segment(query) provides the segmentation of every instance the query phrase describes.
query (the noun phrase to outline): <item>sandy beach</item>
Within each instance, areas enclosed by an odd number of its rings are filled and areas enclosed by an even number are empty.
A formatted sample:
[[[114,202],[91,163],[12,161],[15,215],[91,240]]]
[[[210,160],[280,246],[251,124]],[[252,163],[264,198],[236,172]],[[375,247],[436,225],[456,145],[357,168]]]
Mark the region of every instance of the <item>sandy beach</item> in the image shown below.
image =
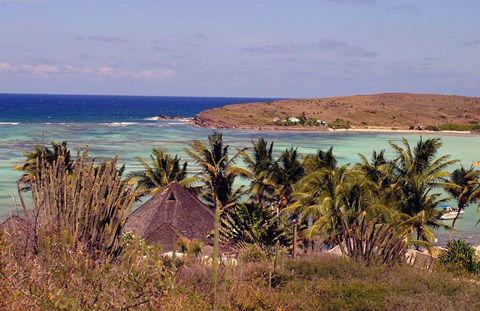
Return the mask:
[[[323,133],[327,132],[332,133],[353,132],[378,133],[409,133],[413,134],[418,133],[426,133],[457,134],[470,134],[474,135],[479,133],[468,131],[442,131],[418,130],[402,128],[382,127],[352,127],[348,129],[336,129],[318,126],[276,126],[264,125],[260,126],[256,125],[250,125],[240,124],[242,125],[227,124],[219,120],[205,119],[200,119],[196,117],[187,121],[187,124],[205,128],[216,129],[236,129],[241,130],[264,131],[277,131],[300,132],[316,132]]]

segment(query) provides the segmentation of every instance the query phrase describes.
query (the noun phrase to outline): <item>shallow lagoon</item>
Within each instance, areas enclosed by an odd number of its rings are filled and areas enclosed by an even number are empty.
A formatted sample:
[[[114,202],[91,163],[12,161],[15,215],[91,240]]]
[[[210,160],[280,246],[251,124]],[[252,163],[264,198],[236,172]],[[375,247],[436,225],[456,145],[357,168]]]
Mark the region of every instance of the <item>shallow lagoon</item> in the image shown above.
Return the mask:
[[[14,171],[12,167],[22,163],[23,159],[22,153],[31,150],[33,145],[44,142],[68,140],[70,149],[75,150],[77,146],[89,145],[90,155],[100,160],[119,154],[119,162],[126,165],[127,171],[138,169],[139,165],[134,157],[147,157],[153,147],[165,148],[171,153],[179,153],[184,159],[188,159],[183,150],[194,139],[204,140],[212,131],[208,129],[195,127],[172,121],[153,121],[127,124],[115,123],[56,123],[48,124],[36,123],[0,124],[0,219],[5,219],[15,208],[13,196],[17,196],[15,180],[21,176],[20,172]],[[292,146],[297,146],[301,153],[314,153],[318,148],[326,149],[332,146],[340,164],[359,162],[359,153],[370,157],[372,150],[386,150],[386,156],[392,158],[392,151],[388,144],[389,140],[400,144],[403,136],[413,144],[420,138],[420,134],[394,133],[365,133],[343,132],[314,133],[298,132],[270,132],[227,130],[222,130],[225,142],[233,147],[250,147],[251,141],[261,137],[275,142],[275,149],[277,153]],[[480,135],[438,134],[422,133],[423,138],[440,137],[443,143],[440,154],[449,154],[454,159],[459,159],[464,166],[469,167],[471,162],[480,160]],[[476,210],[476,206],[470,206],[463,217],[457,223],[458,232],[454,235],[465,238],[475,245],[480,244],[480,227],[475,225],[480,217]],[[442,241],[447,233],[440,230],[437,234]]]

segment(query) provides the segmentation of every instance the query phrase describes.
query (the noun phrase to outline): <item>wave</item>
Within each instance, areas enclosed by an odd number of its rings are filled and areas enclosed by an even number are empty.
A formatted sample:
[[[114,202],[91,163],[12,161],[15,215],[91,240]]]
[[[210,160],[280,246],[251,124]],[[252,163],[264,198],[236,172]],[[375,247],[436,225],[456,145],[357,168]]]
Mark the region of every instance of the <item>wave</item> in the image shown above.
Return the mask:
[[[21,123],[22,122],[0,122],[0,125],[17,125]]]
[[[139,123],[137,122],[113,122],[111,123],[102,123],[100,124],[110,126],[114,127],[119,126],[125,127],[123,126],[135,125]]]
[[[184,123],[193,120],[193,118],[185,117],[179,117],[167,118],[159,116],[154,116],[156,117],[148,117],[143,119],[143,120],[150,121],[173,121],[180,122]],[[168,123],[171,124],[181,124],[179,123]]]
[[[155,117],[149,117],[142,119],[144,120],[151,121],[155,121],[162,120],[157,116]]]

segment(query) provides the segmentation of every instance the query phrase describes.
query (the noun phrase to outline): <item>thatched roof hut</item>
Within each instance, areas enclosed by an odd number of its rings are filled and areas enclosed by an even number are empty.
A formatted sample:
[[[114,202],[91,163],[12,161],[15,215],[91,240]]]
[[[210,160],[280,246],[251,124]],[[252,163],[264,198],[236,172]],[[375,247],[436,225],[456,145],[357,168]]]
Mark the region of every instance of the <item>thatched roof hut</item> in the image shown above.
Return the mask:
[[[207,233],[213,229],[214,221],[214,215],[212,211],[199,200],[196,196],[176,182],[172,182],[161,192],[154,196],[130,215],[127,220],[124,229],[125,232],[133,232],[150,244],[158,243],[162,245],[164,251],[169,251],[173,250],[173,246],[179,238],[193,239],[197,239],[207,244],[211,244],[210,239],[207,239]]]
[[[34,230],[30,223],[23,218],[17,215],[13,215],[0,224],[0,232],[2,232],[6,240],[13,245],[16,252],[23,254],[27,254],[31,252],[33,248],[34,240]]]

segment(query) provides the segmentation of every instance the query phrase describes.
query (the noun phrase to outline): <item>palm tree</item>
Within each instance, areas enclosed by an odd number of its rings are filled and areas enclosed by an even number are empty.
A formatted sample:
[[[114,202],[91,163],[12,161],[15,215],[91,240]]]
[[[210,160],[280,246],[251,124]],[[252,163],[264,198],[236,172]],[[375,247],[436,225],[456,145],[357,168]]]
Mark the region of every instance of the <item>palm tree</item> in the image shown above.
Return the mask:
[[[315,155],[309,155],[305,158],[304,165],[306,172],[310,173],[322,168],[335,169],[337,166],[337,160],[333,152],[333,146],[326,151],[321,150],[319,149]]]
[[[202,198],[215,210],[219,206],[222,208],[227,206],[237,198],[240,193],[233,188],[233,184],[236,177],[242,177],[247,178],[251,176],[250,172],[247,169],[235,166],[235,162],[239,155],[238,151],[233,157],[229,157],[228,150],[229,146],[224,144],[222,134],[214,131],[214,134],[208,136],[208,144],[206,147],[200,140],[194,140],[190,145],[190,149],[185,149],[185,152],[194,159],[201,169],[201,172],[198,177],[206,185],[201,193]]]
[[[372,184],[373,189],[379,200],[392,209],[395,208],[399,208],[399,201],[401,200],[402,194],[397,183],[397,177],[392,173],[393,166],[391,161],[386,159],[384,150],[378,152],[374,150],[369,161],[366,156],[360,154],[361,162],[355,165],[355,169],[363,173],[365,176]]]
[[[305,170],[300,161],[300,156],[296,148],[285,149],[277,161],[273,164],[272,169],[268,176],[271,184],[275,188],[274,193],[278,212],[293,202],[291,196],[295,188],[296,183],[305,176]]]
[[[462,165],[460,168],[456,169],[450,174],[446,184],[444,186],[445,191],[451,195],[457,202],[458,211],[456,217],[453,219],[451,228],[453,228],[457,219],[458,219],[460,213],[464,208],[470,204],[480,202],[480,171],[475,169],[472,165],[469,169],[465,169]]]
[[[252,141],[253,151],[251,155],[244,150],[238,150],[243,159],[245,164],[252,174],[252,180],[250,187],[251,198],[257,201],[262,206],[267,201],[271,201],[274,190],[268,177],[272,169],[274,163],[273,152],[273,141],[269,145],[263,138],[259,138],[257,142]]]
[[[38,168],[45,164],[52,165],[61,155],[64,162],[65,171],[69,174],[72,172],[74,166],[74,162],[71,158],[70,150],[67,147],[67,140],[60,143],[56,142],[51,142],[52,149],[51,149],[44,145],[34,145],[33,150],[24,153],[26,160],[24,164],[13,168],[16,170],[25,172],[19,180],[24,185],[21,189],[22,191],[26,191],[30,190],[32,181],[35,175],[41,170]]]
[[[228,152],[229,145],[224,145],[222,134],[214,131],[214,134],[208,136],[208,146],[205,146],[201,141],[195,140],[190,144],[190,149],[185,149],[185,152],[195,160],[202,170],[200,178],[205,184],[205,191],[202,197],[210,202],[212,207],[215,211],[214,234],[214,244],[212,258],[212,271],[211,275],[212,283],[212,291],[214,302],[216,302],[218,265],[220,230],[220,218],[222,209],[228,207],[232,202],[233,187],[233,183],[236,177],[241,176],[246,177],[250,177],[250,172],[246,169],[234,166],[235,160],[239,155],[238,151],[233,157],[229,157]]]
[[[391,142],[390,143],[397,156],[392,163],[392,171],[397,181],[396,183],[399,188],[401,193],[400,204],[400,211],[412,217],[412,227],[417,231],[417,239],[432,242],[434,237],[432,231],[426,226],[444,226],[435,220],[438,213],[436,207],[445,200],[440,199],[438,193],[430,193],[434,188],[440,186],[443,178],[448,175],[446,169],[449,165],[454,164],[457,160],[449,160],[449,156],[446,155],[436,158],[438,151],[442,144],[440,138],[435,138],[424,140],[421,138],[412,150],[407,140],[403,137],[403,147]],[[417,249],[419,245],[417,242]]]
[[[303,218],[311,218],[314,222],[303,233],[307,239],[313,239],[316,235],[320,234],[327,237],[333,243],[338,243],[337,239],[342,230],[342,222],[350,223],[357,218],[360,212],[370,209],[374,216],[373,208],[377,206],[373,202],[374,197],[371,184],[359,171],[348,169],[348,164],[333,170],[327,169],[320,169],[310,174],[303,179],[300,184],[300,191],[295,192],[293,197],[297,200],[283,211],[289,214],[296,214]]]
[[[135,191],[141,195],[147,194],[154,195],[160,192],[165,187],[173,181],[182,182],[186,184],[192,180],[186,179],[187,175],[187,162],[181,163],[181,159],[176,155],[173,157],[164,150],[158,148],[154,148],[150,157],[151,163],[140,157],[135,158],[142,164],[143,169],[138,171],[134,171],[127,174],[127,180],[129,184],[135,186]]]

